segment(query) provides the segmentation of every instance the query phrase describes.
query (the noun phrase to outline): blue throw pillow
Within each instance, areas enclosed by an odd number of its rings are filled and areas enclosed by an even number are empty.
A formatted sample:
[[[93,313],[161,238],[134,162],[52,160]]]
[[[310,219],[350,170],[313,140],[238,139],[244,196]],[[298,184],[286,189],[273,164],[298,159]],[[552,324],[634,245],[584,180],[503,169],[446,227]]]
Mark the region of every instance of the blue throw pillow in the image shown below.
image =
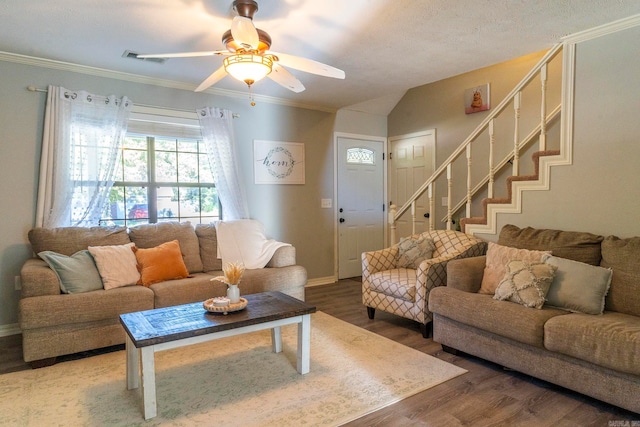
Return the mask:
[[[38,253],[38,256],[44,260],[58,276],[62,292],[69,294],[87,292],[95,290],[103,289],[102,281],[93,258],[88,250],[82,250],[70,256],[63,255],[52,251],[45,251]]]

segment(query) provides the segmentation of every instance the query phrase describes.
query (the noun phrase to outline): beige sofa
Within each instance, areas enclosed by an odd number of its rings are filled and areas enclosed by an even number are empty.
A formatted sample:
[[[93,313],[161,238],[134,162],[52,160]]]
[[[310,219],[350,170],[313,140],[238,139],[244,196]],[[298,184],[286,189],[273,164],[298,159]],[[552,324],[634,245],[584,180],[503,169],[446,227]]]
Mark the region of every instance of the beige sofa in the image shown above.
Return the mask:
[[[432,289],[428,305],[434,316],[434,341],[441,343],[446,351],[459,350],[629,410],[640,413],[640,265],[640,237],[622,239],[612,236],[605,238],[593,234],[552,230],[521,229],[510,224],[502,229],[497,244],[533,250],[551,250],[554,256],[591,262],[613,270],[603,314],[585,314],[548,307],[546,302],[541,309],[534,309],[509,301],[498,301],[490,295],[479,294],[485,267],[485,256],[452,261],[448,264],[447,286]],[[592,284],[590,280],[584,280],[585,295]]]
[[[65,228],[49,229],[36,228],[30,231],[29,238],[34,252],[51,251],[69,256],[90,246],[122,245],[133,242],[138,248],[151,248],[177,239],[190,277],[156,283],[148,287],[136,285],[69,294],[61,293],[60,283],[54,271],[41,258],[33,258],[26,261],[21,270],[22,290],[19,306],[19,319],[23,340],[23,358],[35,367],[53,363],[58,356],[124,343],[124,333],[119,321],[119,314],[200,301],[226,294],[226,285],[210,278],[223,274],[221,260],[217,259],[217,245],[215,225],[198,225],[194,228],[190,223],[170,222],[137,226],[128,230],[122,227]],[[306,269],[296,264],[295,247],[287,246],[278,249],[264,269],[245,270],[240,286],[242,295],[267,291],[280,291],[304,300],[304,289],[307,279]]]

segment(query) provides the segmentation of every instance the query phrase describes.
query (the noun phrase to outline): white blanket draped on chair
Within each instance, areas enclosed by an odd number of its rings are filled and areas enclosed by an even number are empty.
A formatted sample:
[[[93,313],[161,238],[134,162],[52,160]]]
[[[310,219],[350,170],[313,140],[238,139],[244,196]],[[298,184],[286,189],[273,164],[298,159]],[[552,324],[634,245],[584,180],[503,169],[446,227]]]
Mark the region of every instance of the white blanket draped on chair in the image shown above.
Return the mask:
[[[271,239],[267,239],[264,230],[264,226],[258,220],[242,219],[241,220],[225,221],[220,221],[216,223],[217,238],[218,246],[218,258],[222,259],[223,264],[230,262],[234,263],[241,262],[248,269],[263,268],[270,260],[277,249],[284,246],[291,246],[290,244],[281,242]]]

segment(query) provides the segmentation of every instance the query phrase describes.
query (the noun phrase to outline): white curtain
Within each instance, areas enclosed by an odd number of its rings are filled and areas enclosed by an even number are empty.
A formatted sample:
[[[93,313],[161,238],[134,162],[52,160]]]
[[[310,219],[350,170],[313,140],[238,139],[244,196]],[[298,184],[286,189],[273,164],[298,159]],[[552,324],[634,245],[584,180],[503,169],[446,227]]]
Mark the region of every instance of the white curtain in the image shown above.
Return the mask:
[[[81,91],[71,91],[61,87],[49,86],[45,114],[36,215],[36,226],[50,228],[68,226],[97,226],[114,180],[118,157],[126,131],[127,122],[132,104],[126,97],[121,98],[100,96]]]
[[[222,206],[224,219],[226,220],[245,219],[249,218],[249,211],[236,157],[232,118],[232,111],[216,108],[203,108],[197,110],[203,137],[214,176],[215,183]]]

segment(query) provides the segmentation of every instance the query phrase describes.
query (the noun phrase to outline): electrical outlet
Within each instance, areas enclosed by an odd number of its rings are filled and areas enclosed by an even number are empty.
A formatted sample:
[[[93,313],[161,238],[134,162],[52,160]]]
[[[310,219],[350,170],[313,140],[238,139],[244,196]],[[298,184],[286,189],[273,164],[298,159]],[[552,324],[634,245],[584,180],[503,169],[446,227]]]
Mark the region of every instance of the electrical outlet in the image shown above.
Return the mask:
[[[14,286],[16,291],[21,290],[21,277],[19,276],[15,276],[14,279]]]
[[[448,206],[448,197],[442,197],[441,200],[441,206],[446,207]]]

